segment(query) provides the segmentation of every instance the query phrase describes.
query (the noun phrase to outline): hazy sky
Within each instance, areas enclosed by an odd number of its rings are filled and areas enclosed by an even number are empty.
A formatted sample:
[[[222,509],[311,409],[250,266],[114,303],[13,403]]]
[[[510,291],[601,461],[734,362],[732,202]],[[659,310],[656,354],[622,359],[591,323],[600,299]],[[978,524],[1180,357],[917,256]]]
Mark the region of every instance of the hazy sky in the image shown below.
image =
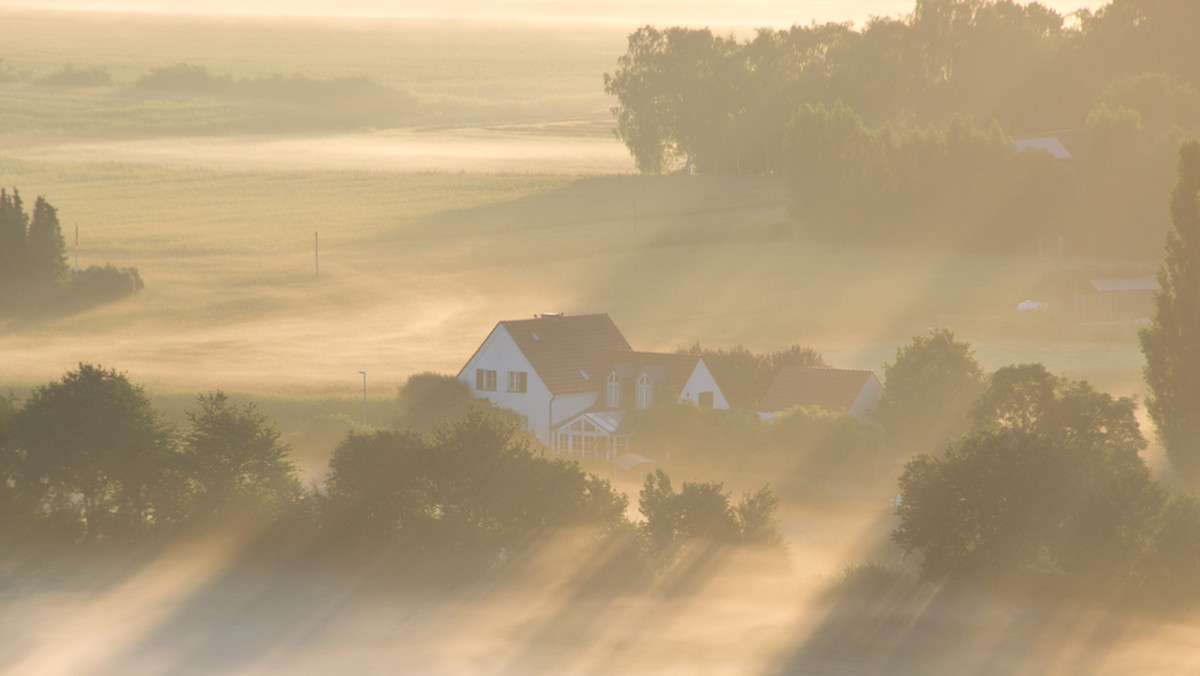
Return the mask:
[[[634,25],[648,23],[723,26],[787,26],[799,23],[852,20],[860,23],[872,15],[900,17],[912,11],[914,0],[604,0],[589,3],[576,0],[444,0],[434,3],[409,0],[209,0],[201,4],[190,0],[0,0],[0,7],[106,10],[173,13],[270,14],[275,15],[468,19],[562,20],[623,25]],[[1040,0],[1043,4],[1065,14],[1083,8],[1096,8],[1108,3],[1103,0]]]

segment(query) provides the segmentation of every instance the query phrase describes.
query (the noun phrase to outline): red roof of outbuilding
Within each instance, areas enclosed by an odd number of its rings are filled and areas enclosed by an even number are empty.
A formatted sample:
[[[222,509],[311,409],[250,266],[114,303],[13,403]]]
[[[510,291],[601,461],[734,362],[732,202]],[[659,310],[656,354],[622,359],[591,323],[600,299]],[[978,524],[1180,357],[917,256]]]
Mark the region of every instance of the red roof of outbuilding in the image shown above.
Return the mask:
[[[757,409],[764,412],[782,411],[798,406],[817,406],[832,413],[841,413],[849,410],[872,375],[872,371],[792,366],[783,366]]]

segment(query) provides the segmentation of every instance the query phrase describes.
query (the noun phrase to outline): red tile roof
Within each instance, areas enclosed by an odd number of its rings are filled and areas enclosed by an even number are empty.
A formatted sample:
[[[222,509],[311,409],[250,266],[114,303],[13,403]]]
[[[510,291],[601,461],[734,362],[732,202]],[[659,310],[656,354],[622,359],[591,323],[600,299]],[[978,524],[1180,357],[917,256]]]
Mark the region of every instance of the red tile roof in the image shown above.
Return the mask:
[[[601,373],[600,352],[605,350],[629,352],[632,348],[607,314],[571,315],[543,315],[533,319],[504,321],[499,324],[507,331],[529,362],[539,377],[553,394],[563,394],[602,390],[606,373]]]
[[[784,366],[776,377],[757,410],[770,413],[782,411],[798,406],[816,406],[833,413],[845,412],[849,410],[872,375],[871,371],[793,366]]]

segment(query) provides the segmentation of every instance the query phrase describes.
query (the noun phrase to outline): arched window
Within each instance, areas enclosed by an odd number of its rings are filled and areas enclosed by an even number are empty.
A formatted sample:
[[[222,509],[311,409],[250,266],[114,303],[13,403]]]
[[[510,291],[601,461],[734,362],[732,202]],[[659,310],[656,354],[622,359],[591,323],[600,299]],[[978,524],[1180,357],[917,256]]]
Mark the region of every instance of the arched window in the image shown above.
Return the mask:
[[[607,380],[606,405],[610,408],[620,408],[620,381],[615,371],[609,373]]]
[[[643,372],[639,377],[637,381],[636,394],[636,404],[637,408],[642,409],[649,408],[653,403],[653,396],[651,379],[648,374]]]

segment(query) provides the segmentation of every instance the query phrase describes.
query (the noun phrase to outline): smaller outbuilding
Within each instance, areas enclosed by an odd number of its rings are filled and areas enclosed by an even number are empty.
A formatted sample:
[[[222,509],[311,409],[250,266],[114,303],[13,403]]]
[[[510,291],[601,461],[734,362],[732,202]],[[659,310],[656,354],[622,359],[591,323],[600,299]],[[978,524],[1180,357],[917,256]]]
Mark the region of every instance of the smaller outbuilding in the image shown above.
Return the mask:
[[[794,366],[784,366],[777,375],[758,408],[759,415],[765,420],[772,420],[775,414],[798,406],[818,407],[831,413],[849,414],[865,420],[867,411],[874,409],[882,392],[882,384],[872,371]]]
[[[1099,319],[1129,318],[1133,319],[1150,317],[1154,310],[1154,296],[1160,289],[1155,277],[1146,277],[1111,279],[1091,279],[1086,293],[1076,302],[1082,306],[1082,314]]]

